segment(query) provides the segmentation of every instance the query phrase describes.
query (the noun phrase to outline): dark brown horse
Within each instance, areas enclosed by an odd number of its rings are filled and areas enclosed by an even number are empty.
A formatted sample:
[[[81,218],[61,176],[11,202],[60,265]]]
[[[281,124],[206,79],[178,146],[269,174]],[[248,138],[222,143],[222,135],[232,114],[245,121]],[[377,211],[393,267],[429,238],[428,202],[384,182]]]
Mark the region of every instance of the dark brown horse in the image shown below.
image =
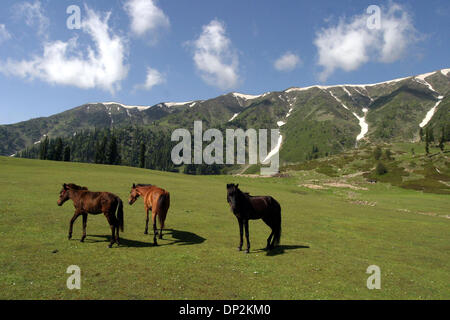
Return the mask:
[[[154,245],[157,245],[156,235],[158,234],[156,223],[156,217],[158,216],[160,227],[159,239],[162,239],[162,230],[163,230],[166,217],[170,204],[170,194],[165,190],[156,186],[148,184],[139,184],[137,185],[133,184],[130,194],[129,203],[131,205],[136,201],[139,196],[143,197],[146,214],[146,224],[144,234],[148,234],[149,211],[152,211],[152,218],[154,234]]]
[[[242,192],[238,187],[238,184],[227,184],[227,200],[232,211],[238,220],[240,231],[240,243],[238,249],[240,251],[242,250],[243,242],[243,228],[245,227],[247,246],[246,254],[250,252],[250,248],[248,221],[251,220],[261,219],[273,230],[267,240],[267,245],[266,250],[272,249],[279,244],[281,233],[281,208],[278,202],[271,196],[251,196],[247,193]]]
[[[121,199],[117,196],[108,192],[91,192],[85,187],[81,187],[75,184],[64,184],[57,202],[58,206],[62,206],[67,200],[72,199],[75,208],[75,212],[70,222],[68,238],[70,240],[72,236],[73,224],[80,214],[83,216],[83,235],[80,241],[84,242],[86,235],[86,227],[88,214],[94,214],[94,215],[103,213],[111,227],[112,235],[109,247],[116,243],[119,245],[119,227],[122,233],[124,229],[123,208],[123,204]]]

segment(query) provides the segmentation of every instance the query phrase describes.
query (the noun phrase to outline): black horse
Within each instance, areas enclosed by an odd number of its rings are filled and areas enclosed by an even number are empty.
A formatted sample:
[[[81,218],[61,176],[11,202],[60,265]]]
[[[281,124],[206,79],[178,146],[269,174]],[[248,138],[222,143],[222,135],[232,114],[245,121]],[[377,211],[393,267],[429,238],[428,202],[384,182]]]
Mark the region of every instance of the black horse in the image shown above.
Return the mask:
[[[238,220],[240,231],[240,243],[238,248],[241,252],[243,244],[243,228],[245,225],[245,229],[247,244],[247,248],[246,253],[249,253],[250,248],[248,221],[251,220],[261,219],[273,230],[267,240],[267,245],[266,250],[272,249],[279,244],[281,235],[281,208],[279,203],[271,196],[251,196],[247,193],[242,192],[238,187],[238,184],[227,184],[227,199],[232,211]]]

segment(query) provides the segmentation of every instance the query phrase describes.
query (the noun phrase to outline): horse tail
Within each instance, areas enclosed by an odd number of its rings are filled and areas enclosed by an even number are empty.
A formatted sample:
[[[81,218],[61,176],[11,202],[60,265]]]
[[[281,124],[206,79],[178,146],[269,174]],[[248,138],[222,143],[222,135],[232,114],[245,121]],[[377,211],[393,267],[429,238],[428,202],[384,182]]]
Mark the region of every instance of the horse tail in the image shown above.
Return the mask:
[[[281,207],[279,203],[274,199],[272,197],[275,211],[275,220],[276,218],[274,229],[274,237],[273,244],[276,245],[274,246],[279,245],[281,236]]]
[[[119,222],[119,226],[121,231],[124,232],[124,226],[123,207],[123,203],[121,199],[117,197],[118,201],[117,218]]]
[[[170,204],[170,196],[169,192],[164,192],[159,196],[158,201],[158,216],[161,230],[162,228],[163,230],[166,217]]]

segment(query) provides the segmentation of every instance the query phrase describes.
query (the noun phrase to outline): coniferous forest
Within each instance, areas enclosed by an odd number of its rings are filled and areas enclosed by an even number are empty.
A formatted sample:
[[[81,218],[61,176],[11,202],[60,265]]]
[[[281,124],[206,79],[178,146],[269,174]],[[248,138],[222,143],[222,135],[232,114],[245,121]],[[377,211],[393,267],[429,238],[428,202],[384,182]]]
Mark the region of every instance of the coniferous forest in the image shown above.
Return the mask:
[[[171,152],[173,147],[178,142],[172,142],[170,132],[139,127],[123,127],[125,128],[84,130],[77,133],[70,137],[60,138],[52,138],[46,137],[40,142],[18,153],[15,157],[45,160],[79,162],[130,166],[164,171],[181,172],[188,174],[220,174],[226,165],[199,165],[191,164],[180,167],[175,166],[171,159]]]
[[[169,134],[164,132],[151,130],[146,128],[130,127],[116,129],[102,129],[86,130],[79,132],[68,138],[50,138],[46,137],[43,141],[18,153],[17,157],[59,161],[68,161],[130,166],[167,171],[178,171],[174,166],[171,160],[171,150],[174,144],[171,142]]]

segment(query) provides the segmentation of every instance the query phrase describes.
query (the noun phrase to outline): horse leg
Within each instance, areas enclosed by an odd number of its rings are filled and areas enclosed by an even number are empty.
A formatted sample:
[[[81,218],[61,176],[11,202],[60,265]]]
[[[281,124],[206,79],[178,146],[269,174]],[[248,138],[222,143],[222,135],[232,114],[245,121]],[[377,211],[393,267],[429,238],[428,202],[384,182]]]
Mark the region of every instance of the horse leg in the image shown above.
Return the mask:
[[[250,248],[249,233],[249,220],[247,219],[245,219],[244,223],[245,229],[245,233],[246,237],[247,245],[246,253],[249,253],[250,252]]]
[[[160,226],[159,239],[163,239],[163,231],[165,215],[161,214],[163,213],[161,212],[160,211],[158,215],[159,217]]]
[[[241,251],[242,250],[243,242],[243,223],[242,219],[238,218],[238,221],[240,233],[240,242],[238,247],[238,251]]]
[[[69,227],[68,239],[70,240],[72,237],[73,225],[76,220],[80,214],[80,212],[76,211],[70,222]]]
[[[146,224],[144,234],[148,234],[148,230],[149,216],[149,210],[151,209],[147,208],[146,209]]]
[[[274,234],[274,230],[272,228],[272,231],[267,240],[267,244],[266,249],[267,250],[271,249],[273,247],[273,243],[271,246],[271,242],[270,244],[272,238]]]
[[[110,213],[104,213],[105,217],[106,217],[111,229],[112,234],[110,242],[110,244],[108,246],[110,249],[112,246],[115,242],[115,226],[116,224],[114,220],[109,214]]]
[[[119,225],[119,221],[118,219],[114,219],[116,223],[116,234],[115,241],[119,247],[120,244],[119,241],[119,229],[120,229]]]
[[[156,222],[156,218],[157,212],[152,212],[152,218],[153,226],[154,236],[153,241],[154,239],[154,244],[155,246],[159,245],[157,243],[157,239],[156,237],[158,234]]]
[[[87,213],[83,213],[82,215],[83,221],[83,234],[81,239],[80,242],[84,242],[84,241],[86,237],[86,230],[88,214]]]

